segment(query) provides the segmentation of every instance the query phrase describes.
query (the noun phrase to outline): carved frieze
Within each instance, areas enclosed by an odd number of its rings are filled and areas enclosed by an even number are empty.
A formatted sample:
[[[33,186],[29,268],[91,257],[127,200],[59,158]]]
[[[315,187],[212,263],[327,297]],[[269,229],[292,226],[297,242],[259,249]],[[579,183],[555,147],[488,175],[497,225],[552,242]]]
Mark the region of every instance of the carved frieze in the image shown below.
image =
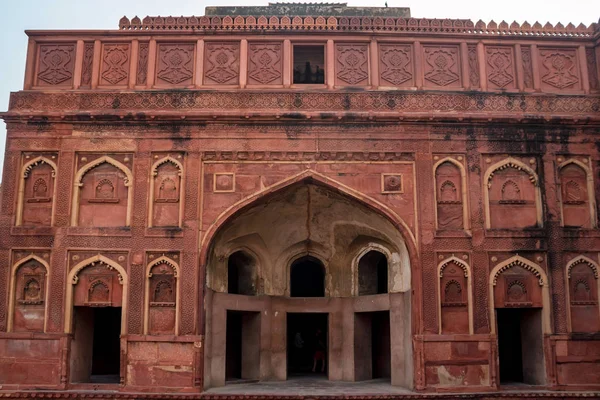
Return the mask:
[[[460,87],[461,83],[460,64],[459,47],[452,45],[439,46],[423,45],[423,52],[424,82],[426,86],[443,87]]]
[[[539,48],[541,86],[542,90],[555,91],[569,91],[581,89],[581,81],[577,53],[577,49],[567,48]]]
[[[410,87],[414,86],[413,63],[412,45],[395,45],[381,44],[379,47],[379,66],[381,82],[380,86],[387,86]]]
[[[160,43],[158,46],[156,81],[156,85],[173,85],[182,86],[191,85],[193,81],[194,70],[195,44],[186,44],[182,43],[174,44],[170,44]]]
[[[37,85],[42,86],[72,86],[73,82],[73,75],[75,60],[75,44],[44,44],[39,46],[37,73]]]
[[[279,43],[250,43],[248,47],[248,83],[253,84],[268,85],[266,84],[278,85],[282,85],[282,45]]]
[[[224,85],[237,85],[239,82],[239,69],[240,65],[239,58],[240,44],[237,42],[226,42],[224,43],[208,43],[205,45],[204,68],[204,84],[211,85],[211,84]]]
[[[100,85],[119,86],[127,85],[129,73],[130,53],[130,44],[103,44],[102,57],[102,63],[100,77]]]
[[[509,46],[486,46],[485,50],[486,58],[486,69],[488,85],[489,89],[512,89],[516,88],[516,75],[515,70],[513,48]]]
[[[368,84],[368,44],[338,44],[336,47],[336,85],[364,85]]]

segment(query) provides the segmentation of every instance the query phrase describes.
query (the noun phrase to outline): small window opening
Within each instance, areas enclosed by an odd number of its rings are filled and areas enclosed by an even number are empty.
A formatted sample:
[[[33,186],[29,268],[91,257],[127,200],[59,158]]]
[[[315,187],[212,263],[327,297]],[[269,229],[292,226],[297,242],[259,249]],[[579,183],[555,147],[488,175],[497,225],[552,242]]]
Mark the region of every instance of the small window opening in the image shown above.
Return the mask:
[[[256,295],[255,274],[255,263],[253,259],[242,251],[237,251],[230,256],[228,260],[228,293],[233,294],[250,295],[248,296]]]
[[[324,46],[316,45],[295,45],[293,48],[293,84],[325,84],[325,61]]]
[[[322,263],[314,257],[307,256],[301,258],[293,263],[291,267],[290,277],[291,283],[291,289],[290,293],[291,297],[325,297],[325,269]]]
[[[373,250],[364,255],[360,260],[358,266],[359,295],[368,295],[388,293],[388,265],[386,256],[379,252]]]

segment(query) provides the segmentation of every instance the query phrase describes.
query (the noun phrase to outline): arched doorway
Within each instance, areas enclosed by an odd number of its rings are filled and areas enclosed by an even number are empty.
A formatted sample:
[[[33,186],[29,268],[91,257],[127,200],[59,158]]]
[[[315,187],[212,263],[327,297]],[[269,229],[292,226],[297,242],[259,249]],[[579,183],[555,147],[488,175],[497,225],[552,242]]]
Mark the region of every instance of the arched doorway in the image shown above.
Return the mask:
[[[291,184],[248,203],[229,216],[210,237],[206,250],[205,332],[206,338],[204,380],[206,388],[225,385],[227,372],[226,360],[234,358],[226,352],[230,313],[245,313],[254,323],[241,328],[243,340],[256,338],[260,354],[244,358],[244,349],[240,350],[243,365],[251,364],[258,380],[284,380],[293,378],[293,367],[290,363],[297,333],[302,336],[301,347],[294,350],[308,358],[302,367],[310,367],[306,373],[325,373],[328,379],[351,381],[387,376],[392,385],[413,387],[412,360],[410,258],[403,234],[389,215],[369,205],[363,197],[359,199],[323,183],[307,180]],[[372,335],[386,335],[391,342],[386,357],[392,367],[381,373],[363,373],[355,366],[365,361],[355,353],[362,344],[373,341],[355,335],[367,315]],[[232,292],[229,274],[231,270],[230,255],[239,248],[248,249],[255,257],[256,282],[260,282],[252,296]],[[358,263],[362,256],[364,271],[372,269],[375,276],[374,302],[360,301],[356,287]],[[366,255],[374,242],[382,251]],[[381,352],[376,349],[369,353],[371,358]],[[320,349],[316,337],[322,335]],[[325,354],[315,356],[318,350]]]

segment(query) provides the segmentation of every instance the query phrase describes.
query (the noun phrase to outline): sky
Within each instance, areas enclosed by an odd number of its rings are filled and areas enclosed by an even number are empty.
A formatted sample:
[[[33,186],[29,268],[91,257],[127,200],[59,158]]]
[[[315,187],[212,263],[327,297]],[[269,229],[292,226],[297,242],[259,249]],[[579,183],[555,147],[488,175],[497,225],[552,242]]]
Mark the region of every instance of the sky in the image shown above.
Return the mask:
[[[124,14],[130,18],[137,15],[141,18],[147,15],[175,16],[204,15],[204,6],[225,5],[267,5],[268,0],[72,0],[0,0],[1,11],[0,18],[0,47],[2,54],[0,65],[0,111],[7,111],[10,92],[22,90],[27,40],[24,30],[45,29],[118,29],[118,21]],[[558,21],[566,25],[571,22],[575,25],[596,23],[600,16],[600,0],[503,0],[495,1],[461,0],[387,0],[389,7],[409,7],[414,18],[457,18],[500,22],[504,20],[510,24],[513,20],[521,23],[526,20],[532,24],[537,20],[543,25],[548,21],[555,25]],[[384,6],[386,0],[338,0],[337,2],[347,2],[349,6]],[[3,164],[5,148],[6,132],[4,123],[0,121],[0,169]],[[310,2],[336,2],[335,0],[320,1],[314,0]],[[295,2],[308,2],[300,0]]]

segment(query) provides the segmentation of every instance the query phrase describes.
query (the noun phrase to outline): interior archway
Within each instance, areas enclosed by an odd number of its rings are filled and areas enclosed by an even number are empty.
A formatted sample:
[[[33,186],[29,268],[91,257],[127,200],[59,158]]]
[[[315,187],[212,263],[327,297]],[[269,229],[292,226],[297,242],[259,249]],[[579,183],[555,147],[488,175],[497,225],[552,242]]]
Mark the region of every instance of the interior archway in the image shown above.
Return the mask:
[[[254,201],[231,215],[211,237],[206,266],[205,387],[223,386],[227,379],[250,377],[257,379],[286,380],[290,373],[301,371],[309,373],[314,361],[311,345],[315,336],[322,335],[316,372],[325,372],[330,380],[344,380],[351,381],[384,377],[394,385],[411,387],[413,382],[412,369],[410,257],[404,237],[397,225],[384,213],[362,201],[321,182],[303,180],[293,183]],[[361,257],[382,274],[372,295],[383,296],[363,310],[365,303],[359,301],[356,288],[358,263]],[[251,265],[249,260],[235,254],[241,249],[255,260],[255,295],[240,301],[241,292],[232,280],[241,265]],[[369,350],[372,342],[364,335],[354,335],[370,331],[369,337],[383,335],[390,338],[391,343],[382,349]],[[385,255],[380,252],[357,257],[369,243],[385,244]],[[289,364],[294,355],[307,354],[309,359]],[[353,344],[336,351],[340,340]],[[295,342],[306,344],[302,351],[294,351]],[[342,314],[345,321],[353,322],[350,327],[339,322]],[[354,368],[343,368],[347,362],[354,363]],[[363,364],[376,369],[364,371]],[[304,340],[294,341],[299,332]],[[239,333],[233,336],[232,329]]]

